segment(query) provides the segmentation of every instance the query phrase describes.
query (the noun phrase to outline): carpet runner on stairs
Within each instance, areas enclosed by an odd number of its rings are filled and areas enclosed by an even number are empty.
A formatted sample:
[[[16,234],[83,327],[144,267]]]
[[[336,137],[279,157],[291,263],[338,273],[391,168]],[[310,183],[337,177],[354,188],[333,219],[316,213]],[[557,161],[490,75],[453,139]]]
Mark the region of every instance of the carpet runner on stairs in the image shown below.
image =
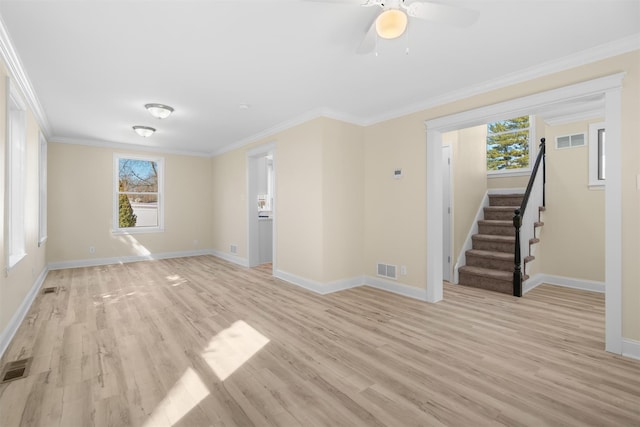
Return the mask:
[[[523,194],[508,194],[504,195],[489,195],[490,206],[484,208],[484,219],[478,222],[478,234],[472,236],[472,249],[466,252],[466,265],[459,268],[459,284],[479,288],[510,294],[513,292],[514,251],[515,239],[515,233],[513,223],[514,210],[518,208],[522,201]],[[524,265],[535,258],[526,253],[523,260]],[[539,227],[544,224],[538,221],[534,226]],[[531,243],[536,243],[538,239],[532,239]],[[525,275],[524,280],[529,277]]]

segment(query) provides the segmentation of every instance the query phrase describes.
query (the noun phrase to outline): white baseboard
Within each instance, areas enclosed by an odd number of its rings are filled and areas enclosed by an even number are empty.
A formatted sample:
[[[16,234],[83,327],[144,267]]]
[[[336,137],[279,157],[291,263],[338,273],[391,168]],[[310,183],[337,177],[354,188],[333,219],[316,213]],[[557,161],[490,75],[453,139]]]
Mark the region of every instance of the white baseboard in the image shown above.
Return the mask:
[[[427,301],[427,296],[426,289],[419,288],[371,276],[367,276],[363,279],[365,280],[365,285],[368,286],[411,298],[423,301]]]
[[[560,286],[589,291],[603,293],[605,292],[605,286],[604,282],[595,281],[559,276],[544,274],[536,274],[524,282],[523,293],[528,292],[543,283]]]
[[[215,256],[222,259],[241,266],[245,267],[249,267],[249,263],[248,259],[229,253],[212,249],[207,251],[208,254]]]
[[[135,262],[153,260],[198,256],[211,254],[211,250],[198,250],[194,251],[169,252],[135,256],[127,256],[107,258],[101,258],[77,260],[49,263],[48,268],[51,270],[56,270],[70,268],[88,267]]]
[[[324,283],[301,277],[278,269],[274,274],[274,276],[280,279],[319,294],[323,295],[364,285],[364,278],[360,276],[347,279],[343,279],[336,281]]]
[[[629,339],[623,338],[622,343],[622,355],[627,357],[640,360],[640,341],[637,341]]]
[[[32,287],[12,317],[6,328],[0,333],[0,357],[2,357],[22,322],[26,316],[38,293],[49,271],[47,267],[45,267],[40,274],[32,286]]]

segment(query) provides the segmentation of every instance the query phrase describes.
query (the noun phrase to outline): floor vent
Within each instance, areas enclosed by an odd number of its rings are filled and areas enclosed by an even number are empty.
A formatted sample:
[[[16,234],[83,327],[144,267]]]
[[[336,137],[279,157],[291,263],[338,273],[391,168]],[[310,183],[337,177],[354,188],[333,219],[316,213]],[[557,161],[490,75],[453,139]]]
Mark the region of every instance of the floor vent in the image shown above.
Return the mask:
[[[4,383],[20,379],[27,377],[32,359],[33,358],[27,358],[7,363],[2,373],[2,379],[0,383]]]
[[[43,294],[56,293],[57,293],[58,287],[56,286],[52,286],[54,287],[45,287],[43,290]]]
[[[377,265],[377,275],[380,276],[395,279],[397,279],[397,266],[395,265],[390,265],[379,263]]]

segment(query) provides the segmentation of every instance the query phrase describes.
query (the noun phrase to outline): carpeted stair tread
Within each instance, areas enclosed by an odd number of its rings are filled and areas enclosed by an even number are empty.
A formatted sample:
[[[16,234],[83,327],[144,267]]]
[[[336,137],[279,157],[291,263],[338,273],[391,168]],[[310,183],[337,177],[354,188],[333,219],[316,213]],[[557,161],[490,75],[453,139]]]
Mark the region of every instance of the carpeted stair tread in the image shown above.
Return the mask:
[[[491,235],[483,234],[477,234],[472,236],[472,239],[477,240],[493,241],[498,242],[515,242],[515,237],[513,236]]]
[[[459,271],[462,272],[473,274],[473,275],[486,277],[494,279],[507,281],[511,283],[513,278],[513,272],[509,272],[479,267],[469,266],[462,266]]]
[[[508,226],[513,227],[513,221],[511,220],[489,220],[485,219],[483,220],[479,220],[478,223],[481,224],[491,225],[502,226]]]
[[[513,262],[514,261],[514,257],[513,253],[500,252],[496,251],[491,251],[473,249],[466,251],[466,255],[473,255],[482,257],[495,259]]]

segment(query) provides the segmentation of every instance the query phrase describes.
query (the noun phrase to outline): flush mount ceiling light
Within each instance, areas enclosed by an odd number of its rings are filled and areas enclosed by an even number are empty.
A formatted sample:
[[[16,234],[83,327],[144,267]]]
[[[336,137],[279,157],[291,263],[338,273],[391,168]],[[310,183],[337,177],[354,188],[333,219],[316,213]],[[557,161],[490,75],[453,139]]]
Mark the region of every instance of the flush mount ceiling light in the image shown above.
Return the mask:
[[[151,136],[156,130],[157,129],[151,127],[145,126],[133,126],[133,130],[140,136],[145,138]]]
[[[169,116],[174,110],[172,107],[163,104],[153,103],[145,104],[145,108],[149,111],[150,114],[159,119],[163,119]]]
[[[408,19],[407,15],[403,10],[397,9],[388,9],[381,13],[377,18],[375,22],[376,32],[381,38],[388,39],[394,39],[399,37],[406,31]]]

